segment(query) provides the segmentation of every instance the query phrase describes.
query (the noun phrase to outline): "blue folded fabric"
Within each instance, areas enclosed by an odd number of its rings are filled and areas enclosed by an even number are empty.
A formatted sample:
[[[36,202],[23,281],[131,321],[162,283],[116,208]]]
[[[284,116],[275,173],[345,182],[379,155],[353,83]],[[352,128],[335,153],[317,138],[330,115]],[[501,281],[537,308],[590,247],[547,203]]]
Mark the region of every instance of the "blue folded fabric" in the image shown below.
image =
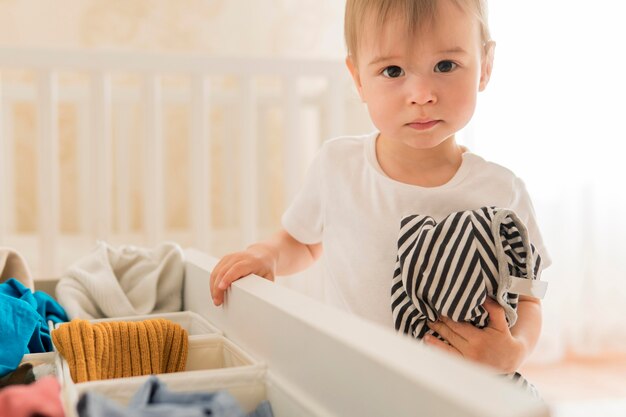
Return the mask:
[[[3,376],[17,368],[24,354],[29,353],[38,353],[52,351],[52,342],[48,325],[48,319],[55,323],[68,321],[64,309],[53,299],[48,295],[39,291],[32,293],[30,289],[12,277],[0,285],[0,340],[2,340],[2,351],[0,355],[0,376]]]
[[[127,408],[125,408],[103,396],[93,392],[87,392],[81,396],[77,406],[78,416],[83,417],[202,417],[208,416],[217,417],[274,417],[270,406],[267,401],[262,402],[256,410],[246,416],[232,395],[225,391],[218,391],[213,393],[205,392],[192,392],[188,393],[174,392],[167,389],[165,384],[152,375],[141,387],[133,397]]]
[[[177,409],[182,408],[188,409],[193,408],[200,411],[199,416],[209,415],[213,416],[236,417],[244,417],[244,414],[234,398],[228,393],[224,391],[220,391],[212,393],[206,392],[198,392],[182,393],[169,391],[163,383],[155,377],[150,377],[134,396],[129,403],[129,409],[138,409],[146,408],[164,410],[169,410],[171,413]],[[210,414],[205,411],[211,410]],[[169,414],[162,414],[165,416]]]
[[[273,413],[269,401],[265,400],[260,403],[255,410],[248,414],[246,417],[273,417]]]
[[[0,339],[2,342],[2,347],[0,357],[0,376],[4,376],[17,368],[24,354],[28,352],[28,344],[38,324],[38,314],[29,304],[10,296],[0,293]]]

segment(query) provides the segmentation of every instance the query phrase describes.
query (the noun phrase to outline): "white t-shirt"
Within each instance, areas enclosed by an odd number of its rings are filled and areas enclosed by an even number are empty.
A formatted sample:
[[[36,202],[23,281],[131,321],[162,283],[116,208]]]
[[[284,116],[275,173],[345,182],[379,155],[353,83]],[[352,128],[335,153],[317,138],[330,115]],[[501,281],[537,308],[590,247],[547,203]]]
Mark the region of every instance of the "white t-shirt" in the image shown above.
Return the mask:
[[[512,209],[527,226],[530,238],[542,257],[544,268],[551,263],[537,225],[531,201],[523,182],[508,169],[485,160],[470,152],[464,153],[461,166],[449,182],[441,186],[429,188],[398,182],[385,175],[377,162],[375,144],[378,132],[365,136],[336,138],[325,142],[310,167],[303,187],[282,217],[283,227],[297,240],[308,245],[322,242],[324,255],[320,258],[325,302],[388,327],[393,327],[391,307],[391,286],[397,254],[397,242],[401,218],[413,214],[429,215],[438,222],[453,212],[476,209],[487,206]]]

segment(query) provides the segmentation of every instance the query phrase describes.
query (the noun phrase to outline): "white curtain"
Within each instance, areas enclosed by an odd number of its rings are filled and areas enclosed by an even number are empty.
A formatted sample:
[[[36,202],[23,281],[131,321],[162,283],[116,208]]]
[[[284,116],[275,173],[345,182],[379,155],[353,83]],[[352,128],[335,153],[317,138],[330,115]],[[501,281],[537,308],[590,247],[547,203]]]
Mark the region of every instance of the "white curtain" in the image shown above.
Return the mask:
[[[626,352],[626,159],[626,16],[624,3],[611,0],[591,2],[579,0],[528,0],[521,2],[490,0],[490,19],[493,37],[497,42],[495,66],[491,83],[481,96],[475,117],[462,136],[470,148],[488,159],[505,165],[525,180],[534,202],[540,225],[554,263],[542,277],[551,283],[544,304],[544,326],[541,341],[533,357],[536,361],[557,359],[566,352],[581,354],[602,354],[608,351]]]

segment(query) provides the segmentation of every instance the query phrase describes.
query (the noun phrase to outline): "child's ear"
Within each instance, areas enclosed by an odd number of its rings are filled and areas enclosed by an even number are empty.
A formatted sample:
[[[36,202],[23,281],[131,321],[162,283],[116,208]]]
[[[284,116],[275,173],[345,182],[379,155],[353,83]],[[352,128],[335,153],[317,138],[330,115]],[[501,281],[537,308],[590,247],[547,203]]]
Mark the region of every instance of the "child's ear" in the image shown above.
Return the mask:
[[[349,71],[352,77],[356,87],[359,95],[362,101],[364,101],[362,90],[362,84],[360,79],[360,75],[356,64],[353,59],[349,54],[345,61]]]
[[[494,41],[489,41],[485,44],[481,65],[481,74],[479,86],[479,91],[483,91],[486,87],[490,79],[493,67],[495,48],[496,45]]]

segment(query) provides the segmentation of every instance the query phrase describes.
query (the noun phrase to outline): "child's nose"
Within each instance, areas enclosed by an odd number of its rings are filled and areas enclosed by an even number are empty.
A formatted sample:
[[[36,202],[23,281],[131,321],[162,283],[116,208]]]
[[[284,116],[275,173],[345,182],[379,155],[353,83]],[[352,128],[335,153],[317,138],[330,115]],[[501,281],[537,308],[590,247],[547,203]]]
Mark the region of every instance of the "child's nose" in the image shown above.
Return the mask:
[[[407,83],[408,93],[408,98],[409,104],[414,105],[414,104],[421,105],[432,104],[436,102],[436,95],[432,83],[425,77],[415,76]]]

